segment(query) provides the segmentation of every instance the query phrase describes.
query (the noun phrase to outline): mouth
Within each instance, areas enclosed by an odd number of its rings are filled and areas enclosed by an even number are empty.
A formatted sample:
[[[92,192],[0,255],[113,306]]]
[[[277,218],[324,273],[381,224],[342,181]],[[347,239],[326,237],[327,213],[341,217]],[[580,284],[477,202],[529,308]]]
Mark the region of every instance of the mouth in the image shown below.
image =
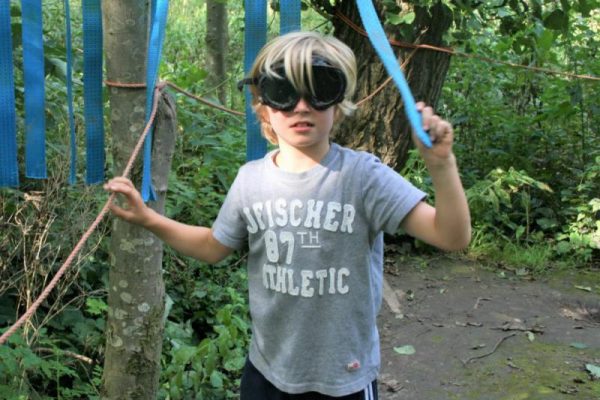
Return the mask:
[[[291,125],[292,128],[309,128],[314,126],[315,125],[310,122],[306,121],[300,121]]]

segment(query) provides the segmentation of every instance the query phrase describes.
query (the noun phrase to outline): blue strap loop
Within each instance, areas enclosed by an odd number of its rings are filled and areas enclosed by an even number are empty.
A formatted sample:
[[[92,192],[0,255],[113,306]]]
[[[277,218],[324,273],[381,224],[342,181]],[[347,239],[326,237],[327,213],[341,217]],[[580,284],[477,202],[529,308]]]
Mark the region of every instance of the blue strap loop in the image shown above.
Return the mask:
[[[282,35],[287,33],[301,30],[301,0],[280,0],[280,34]]]
[[[66,37],[65,36],[66,46],[66,79],[67,95],[68,117],[70,132],[70,169],[69,182],[72,186],[76,181],[76,168],[77,156],[74,113],[73,96],[72,71],[72,38],[71,27],[70,4],[69,0],[64,0]]]
[[[42,0],[22,0],[22,34],[23,56],[24,84],[25,139],[26,176],[32,178],[47,178],[45,142],[45,81],[42,18]]]
[[[0,187],[11,186],[18,186],[19,180],[17,157],[16,130],[16,114],[15,109],[14,84],[12,46],[12,37],[10,15],[10,1],[0,1],[0,42]]]
[[[168,0],[153,0],[151,12],[151,29],[147,55],[146,84],[146,122],[149,120],[152,109],[154,93],[154,89],[157,81],[162,49],[164,38],[169,4]],[[151,177],[152,132],[153,126],[149,132],[144,144],[144,149],[143,170],[141,194],[144,201],[153,201],[157,198],[152,186]]]
[[[245,0],[245,33],[244,56],[244,69],[246,76],[249,73],[253,63],[260,50],[266,42],[267,30],[267,8],[266,0]],[[261,136],[260,130],[260,126],[253,111],[251,106],[252,96],[248,86],[245,91],[246,108],[246,122],[247,142],[246,157],[248,161],[254,160],[263,157],[266,152],[267,148],[266,140]]]
[[[416,107],[415,101],[408,85],[387,38],[374,8],[372,1],[368,0],[357,0],[356,2],[364,26],[367,32],[368,36],[388,73],[392,77],[402,96],[406,115],[415,133],[419,139],[426,147],[430,148],[432,144],[430,139],[423,129],[421,116]]]
[[[101,9],[101,0],[82,0],[83,22],[84,70],[84,110],[86,133],[87,171],[86,182],[90,184],[101,183],[104,179],[104,166],[105,160],[102,91],[102,32]]]

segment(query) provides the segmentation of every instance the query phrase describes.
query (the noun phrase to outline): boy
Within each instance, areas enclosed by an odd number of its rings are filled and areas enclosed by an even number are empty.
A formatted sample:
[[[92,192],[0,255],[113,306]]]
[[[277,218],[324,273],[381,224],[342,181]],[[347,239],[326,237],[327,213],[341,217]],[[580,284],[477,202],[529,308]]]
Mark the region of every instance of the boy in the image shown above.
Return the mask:
[[[380,361],[376,316],[381,304],[382,290],[383,232],[394,233],[400,228],[409,234],[443,249],[454,250],[466,247],[470,240],[470,217],[452,149],[453,133],[450,124],[434,114],[431,108],[419,103],[424,129],[428,130],[434,144],[430,150],[415,141],[431,174],[436,194],[435,208],[422,201],[425,195],[372,155],[343,148],[329,141],[329,135],[334,123],[353,111],[354,106],[350,99],[355,89],[356,67],[353,52],[337,39],[308,32],[295,32],[277,38],[265,46],[258,56],[248,78],[240,83],[250,85],[255,110],[266,138],[279,147],[261,159],[248,163],[240,169],[212,228],[185,225],[162,216],[145,206],[133,184],[125,178],[116,178],[107,183],[106,189],[126,196],[130,208],[110,207],[114,214],[130,222],[142,225],[181,253],[212,263],[217,262],[235,250],[249,245],[248,268],[249,295],[253,334],[249,356],[242,378],[241,400],[290,399],[373,399],[377,397],[376,382]]]

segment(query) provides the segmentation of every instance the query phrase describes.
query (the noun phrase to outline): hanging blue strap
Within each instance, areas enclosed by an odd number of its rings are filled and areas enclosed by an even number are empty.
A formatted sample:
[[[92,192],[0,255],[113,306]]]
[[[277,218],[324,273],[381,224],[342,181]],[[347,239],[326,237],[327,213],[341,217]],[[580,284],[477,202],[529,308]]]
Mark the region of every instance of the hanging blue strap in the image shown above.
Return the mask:
[[[84,85],[84,111],[86,134],[86,145],[87,167],[86,182],[90,184],[101,183],[104,178],[104,164],[105,160],[104,143],[102,88],[102,39],[101,0],[82,0],[83,19],[84,73],[83,79]]]
[[[402,96],[404,105],[405,112],[413,129],[420,140],[426,147],[432,147],[431,138],[423,131],[421,115],[417,110],[414,98],[406,81],[383,29],[371,0],[358,0],[356,1],[363,24],[374,47],[389,75],[392,77]]]
[[[45,82],[42,19],[42,0],[22,0],[21,4],[22,14],[22,44],[23,48],[24,92],[25,134],[25,148],[26,176],[32,178],[47,178],[45,147]]]
[[[10,1],[0,1],[0,45],[0,187],[9,186],[18,186],[19,181],[17,157],[15,104],[12,47],[12,39],[10,15]]]
[[[151,28],[150,37],[147,54],[146,81],[147,92],[146,95],[146,122],[149,120],[153,105],[154,91],[158,75],[159,68],[164,37],[169,4],[168,0],[153,0],[151,14]],[[143,172],[141,193],[144,201],[152,200],[156,200],[156,195],[152,186],[151,177],[152,127],[145,140],[144,147]]]
[[[267,30],[267,25],[266,0],[245,0],[245,34],[244,57],[244,71],[247,76],[257,55],[266,42]],[[261,136],[260,126],[253,111],[251,106],[252,96],[248,87],[246,87],[245,91],[246,109],[246,120],[247,142],[246,157],[248,161],[258,159],[265,155],[267,148],[266,140]]]
[[[67,95],[68,117],[70,132],[70,169],[69,182],[72,186],[76,181],[76,162],[77,154],[76,147],[75,124],[74,117],[73,96],[72,73],[72,37],[71,28],[70,5],[69,0],[64,0],[66,35],[66,81]]]
[[[280,0],[280,34],[282,35],[290,32],[297,31],[301,29],[301,0]]]

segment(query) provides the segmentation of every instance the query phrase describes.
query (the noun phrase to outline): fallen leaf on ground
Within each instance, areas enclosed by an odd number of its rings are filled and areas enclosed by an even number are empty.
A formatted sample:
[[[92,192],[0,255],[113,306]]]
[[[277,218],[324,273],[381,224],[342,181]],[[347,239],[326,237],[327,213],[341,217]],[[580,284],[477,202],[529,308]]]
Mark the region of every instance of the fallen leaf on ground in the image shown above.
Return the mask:
[[[585,349],[589,346],[583,343],[578,342],[574,342],[569,345],[572,347],[578,349]]]
[[[404,386],[394,379],[389,379],[391,380],[386,380],[382,382],[386,387],[388,392],[397,392],[403,389],[405,387]]]
[[[593,380],[594,379],[600,379],[600,367],[596,365],[592,364],[586,364],[586,369],[590,374]]]
[[[411,345],[404,345],[406,346],[395,347],[393,348],[396,353],[403,355],[411,355],[416,353],[415,348]]]
[[[511,321],[506,321],[501,327],[502,330],[507,331],[511,330],[526,331],[528,330],[524,323],[519,319],[516,318]]]
[[[600,322],[600,305],[596,304],[587,304],[579,302],[578,304],[564,307],[560,310],[560,314],[564,317],[572,319],[576,321],[585,321]]]

